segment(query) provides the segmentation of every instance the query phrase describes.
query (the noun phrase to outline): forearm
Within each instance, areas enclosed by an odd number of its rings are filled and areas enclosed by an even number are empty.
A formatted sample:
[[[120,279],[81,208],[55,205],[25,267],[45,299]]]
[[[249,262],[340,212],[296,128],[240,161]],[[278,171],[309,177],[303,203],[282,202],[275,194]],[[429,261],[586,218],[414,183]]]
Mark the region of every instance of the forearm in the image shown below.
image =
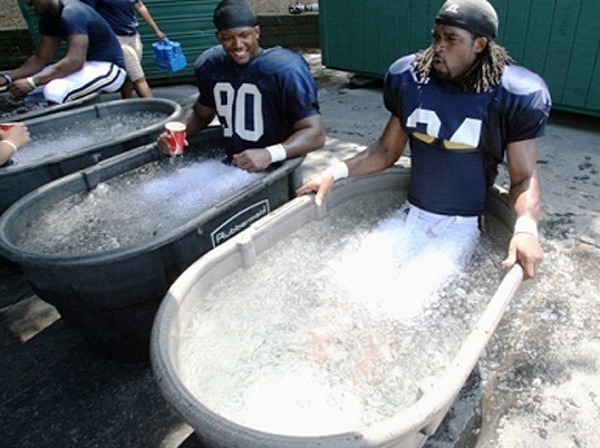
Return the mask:
[[[527,233],[538,237],[538,226],[541,203],[541,197],[539,185],[535,172],[531,177],[523,180],[516,184],[512,184],[509,191],[509,202],[515,215],[516,219],[514,230],[514,234]]]
[[[162,33],[160,29],[155,22],[152,16],[146,6],[142,3],[138,3],[136,7],[137,12],[153,31],[156,35],[160,35]]]
[[[22,79],[35,74],[44,68],[45,62],[40,59],[38,55],[32,55],[23,63],[21,67],[11,71],[8,73],[12,79],[14,81],[18,79]]]
[[[285,150],[286,154],[286,158],[291,158],[301,156],[324,146],[325,138],[325,134],[320,114],[305,118],[297,124],[295,132],[289,137],[281,143]]]
[[[528,216],[538,222],[541,205],[541,194],[536,172],[531,177],[523,180],[516,184],[512,184],[509,191],[509,202],[516,216]]]
[[[541,195],[537,172],[537,166],[536,145],[534,140],[527,140],[510,144],[507,149],[508,163],[508,169],[511,187],[510,185],[508,201],[517,218],[524,217],[533,221],[536,226],[539,218],[541,203]]]
[[[401,154],[391,150],[384,145],[381,140],[377,140],[368,147],[351,158],[345,161],[348,167],[349,175],[353,176],[370,174],[380,172],[390,167],[397,161]]]
[[[357,154],[345,162],[348,168],[348,173],[353,176],[370,174],[382,171],[393,165],[401,156],[408,141],[408,136],[403,130],[400,124],[398,117],[391,115],[381,136],[363,151]]]
[[[36,85],[44,85],[55,79],[61,78],[80,70],[83,67],[84,61],[74,59],[67,56],[48,67],[48,69],[33,76],[32,77]]]
[[[7,160],[11,158],[17,150],[17,147],[15,143],[9,140],[0,140],[0,165],[4,164]]]

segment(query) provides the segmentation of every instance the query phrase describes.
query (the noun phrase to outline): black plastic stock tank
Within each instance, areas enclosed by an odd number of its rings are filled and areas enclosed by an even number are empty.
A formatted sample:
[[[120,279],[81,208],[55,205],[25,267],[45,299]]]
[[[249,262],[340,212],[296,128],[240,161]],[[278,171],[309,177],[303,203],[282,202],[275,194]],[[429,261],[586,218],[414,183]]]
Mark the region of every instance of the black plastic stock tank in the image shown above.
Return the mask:
[[[127,247],[76,256],[56,256],[25,249],[14,242],[21,231],[45,209],[70,196],[90,191],[110,179],[166,157],[152,144],[132,150],[47,184],[30,193],[11,206],[0,218],[0,253],[18,264],[37,295],[57,308],[63,319],[82,332],[95,350],[116,361],[125,362],[148,361],[150,335],[155,313],[172,282],[189,266],[202,255],[250,225],[258,219],[291,199],[299,183],[299,168],[304,158],[289,159],[278,167],[223,198],[199,213],[192,219],[146,242]],[[204,148],[222,146],[222,132],[220,128],[209,128],[190,139],[190,145],[182,157],[192,157]]]
[[[180,105],[170,100],[155,98],[118,100],[83,107],[36,118],[25,121],[32,137],[55,130],[79,125],[92,127],[96,125],[100,126],[103,118],[116,114],[129,114],[144,112],[156,114],[156,120],[143,128],[129,132],[125,131],[119,134],[109,133],[102,139],[75,149],[57,153],[37,159],[0,168],[0,214],[18,199],[40,186],[58,178],[95,164],[100,161],[140,146],[153,142],[162,130],[166,122],[178,119],[181,115],[182,109]]]

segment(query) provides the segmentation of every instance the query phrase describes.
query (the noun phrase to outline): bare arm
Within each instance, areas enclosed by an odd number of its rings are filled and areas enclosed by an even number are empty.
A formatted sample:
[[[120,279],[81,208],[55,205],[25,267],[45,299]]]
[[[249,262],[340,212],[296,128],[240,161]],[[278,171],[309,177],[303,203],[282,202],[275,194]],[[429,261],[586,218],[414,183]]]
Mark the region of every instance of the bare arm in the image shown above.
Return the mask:
[[[157,36],[161,40],[167,37],[160,29],[155,22],[152,16],[147,8],[143,2],[139,1],[134,4],[137,11],[142,18],[154,32]]]
[[[16,151],[29,143],[30,137],[28,129],[24,122],[16,122],[13,127],[5,131],[0,130],[0,165],[4,164],[9,158],[13,156]]]
[[[215,110],[203,105],[198,101],[196,101],[191,109],[188,110],[184,115],[181,121],[186,124],[186,135],[193,135],[205,128],[212,122],[216,114]],[[157,137],[157,145],[160,151],[166,154],[170,154],[168,142],[167,133],[163,132]]]
[[[291,158],[306,154],[322,147],[325,141],[325,134],[321,114],[316,114],[297,121],[294,125],[294,133],[282,143],[286,150],[288,157]]]
[[[509,191],[509,202],[517,218],[517,224],[509,245],[507,258],[503,262],[504,267],[510,267],[517,262],[523,267],[525,278],[533,278],[543,258],[543,251],[537,235],[537,226],[541,204],[541,195],[536,166],[537,159],[536,140],[525,140],[509,144],[507,150],[508,171],[511,184]]]
[[[35,54],[31,55],[19,68],[12,70],[9,74],[13,81],[26,78],[37,73],[50,63],[59,47],[60,42],[60,38],[42,35],[38,48]],[[4,80],[0,79],[0,83]]]
[[[363,151],[344,162],[347,166],[348,170],[348,174],[354,176],[374,173],[382,171],[391,166],[400,158],[408,141],[408,136],[402,128],[398,117],[391,115],[381,136]],[[326,170],[311,178],[296,191],[298,195],[305,194],[315,190],[316,194],[316,201],[319,205],[323,198],[328,192],[332,186],[335,180],[330,171]]]
[[[398,117],[392,115],[389,120],[381,136],[364,151],[354,156],[350,159],[346,161],[350,175],[354,176],[374,173],[382,171],[391,166],[400,158],[408,141],[408,136],[401,127]]]
[[[67,51],[66,55],[60,60],[43,71],[32,76],[33,81],[37,85],[43,85],[55,79],[63,77],[75,72],[81,69],[86,60],[88,45],[88,34],[74,34],[69,37]],[[37,53],[42,55],[38,57],[39,61],[48,63],[54,54],[60,41],[54,38],[48,38],[44,35],[42,42],[44,46],[43,50]],[[21,95],[28,93],[34,89],[25,78],[14,82],[10,92]],[[29,72],[26,76],[34,74]]]
[[[294,125],[294,132],[284,141],[280,143],[283,159],[291,158],[306,154],[322,147],[325,141],[325,134],[321,114],[316,114],[297,121]],[[273,163],[272,157],[266,148],[257,148],[253,149],[248,149],[233,156],[233,163],[241,168],[251,172],[263,170]]]

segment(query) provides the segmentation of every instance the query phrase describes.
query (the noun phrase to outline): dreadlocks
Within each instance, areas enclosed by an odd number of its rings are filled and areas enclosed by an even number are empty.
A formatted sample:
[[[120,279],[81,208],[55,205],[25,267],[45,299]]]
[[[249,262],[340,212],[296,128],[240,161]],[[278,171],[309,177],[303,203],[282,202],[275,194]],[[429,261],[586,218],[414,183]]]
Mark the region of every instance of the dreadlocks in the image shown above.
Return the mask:
[[[490,39],[486,48],[478,57],[475,63],[463,77],[459,81],[464,91],[483,92],[499,84],[502,73],[506,65],[514,63],[514,61],[505,48],[497,44]],[[434,53],[433,44],[418,54],[413,64],[417,73],[422,80],[428,79],[430,75]]]

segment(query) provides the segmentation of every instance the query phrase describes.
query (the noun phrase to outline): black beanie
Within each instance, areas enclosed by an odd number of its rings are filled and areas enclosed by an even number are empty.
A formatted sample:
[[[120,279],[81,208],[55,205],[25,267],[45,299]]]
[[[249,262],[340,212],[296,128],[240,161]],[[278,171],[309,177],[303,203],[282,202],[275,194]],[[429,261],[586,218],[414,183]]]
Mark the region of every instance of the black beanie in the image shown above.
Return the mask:
[[[436,17],[436,23],[463,28],[477,36],[484,36],[491,40],[497,36],[498,28],[498,16],[493,6],[486,0],[447,0],[440,9]]]
[[[214,12],[213,23],[218,31],[231,28],[254,26],[257,25],[257,18],[253,10],[245,0],[222,0],[217,6]]]

